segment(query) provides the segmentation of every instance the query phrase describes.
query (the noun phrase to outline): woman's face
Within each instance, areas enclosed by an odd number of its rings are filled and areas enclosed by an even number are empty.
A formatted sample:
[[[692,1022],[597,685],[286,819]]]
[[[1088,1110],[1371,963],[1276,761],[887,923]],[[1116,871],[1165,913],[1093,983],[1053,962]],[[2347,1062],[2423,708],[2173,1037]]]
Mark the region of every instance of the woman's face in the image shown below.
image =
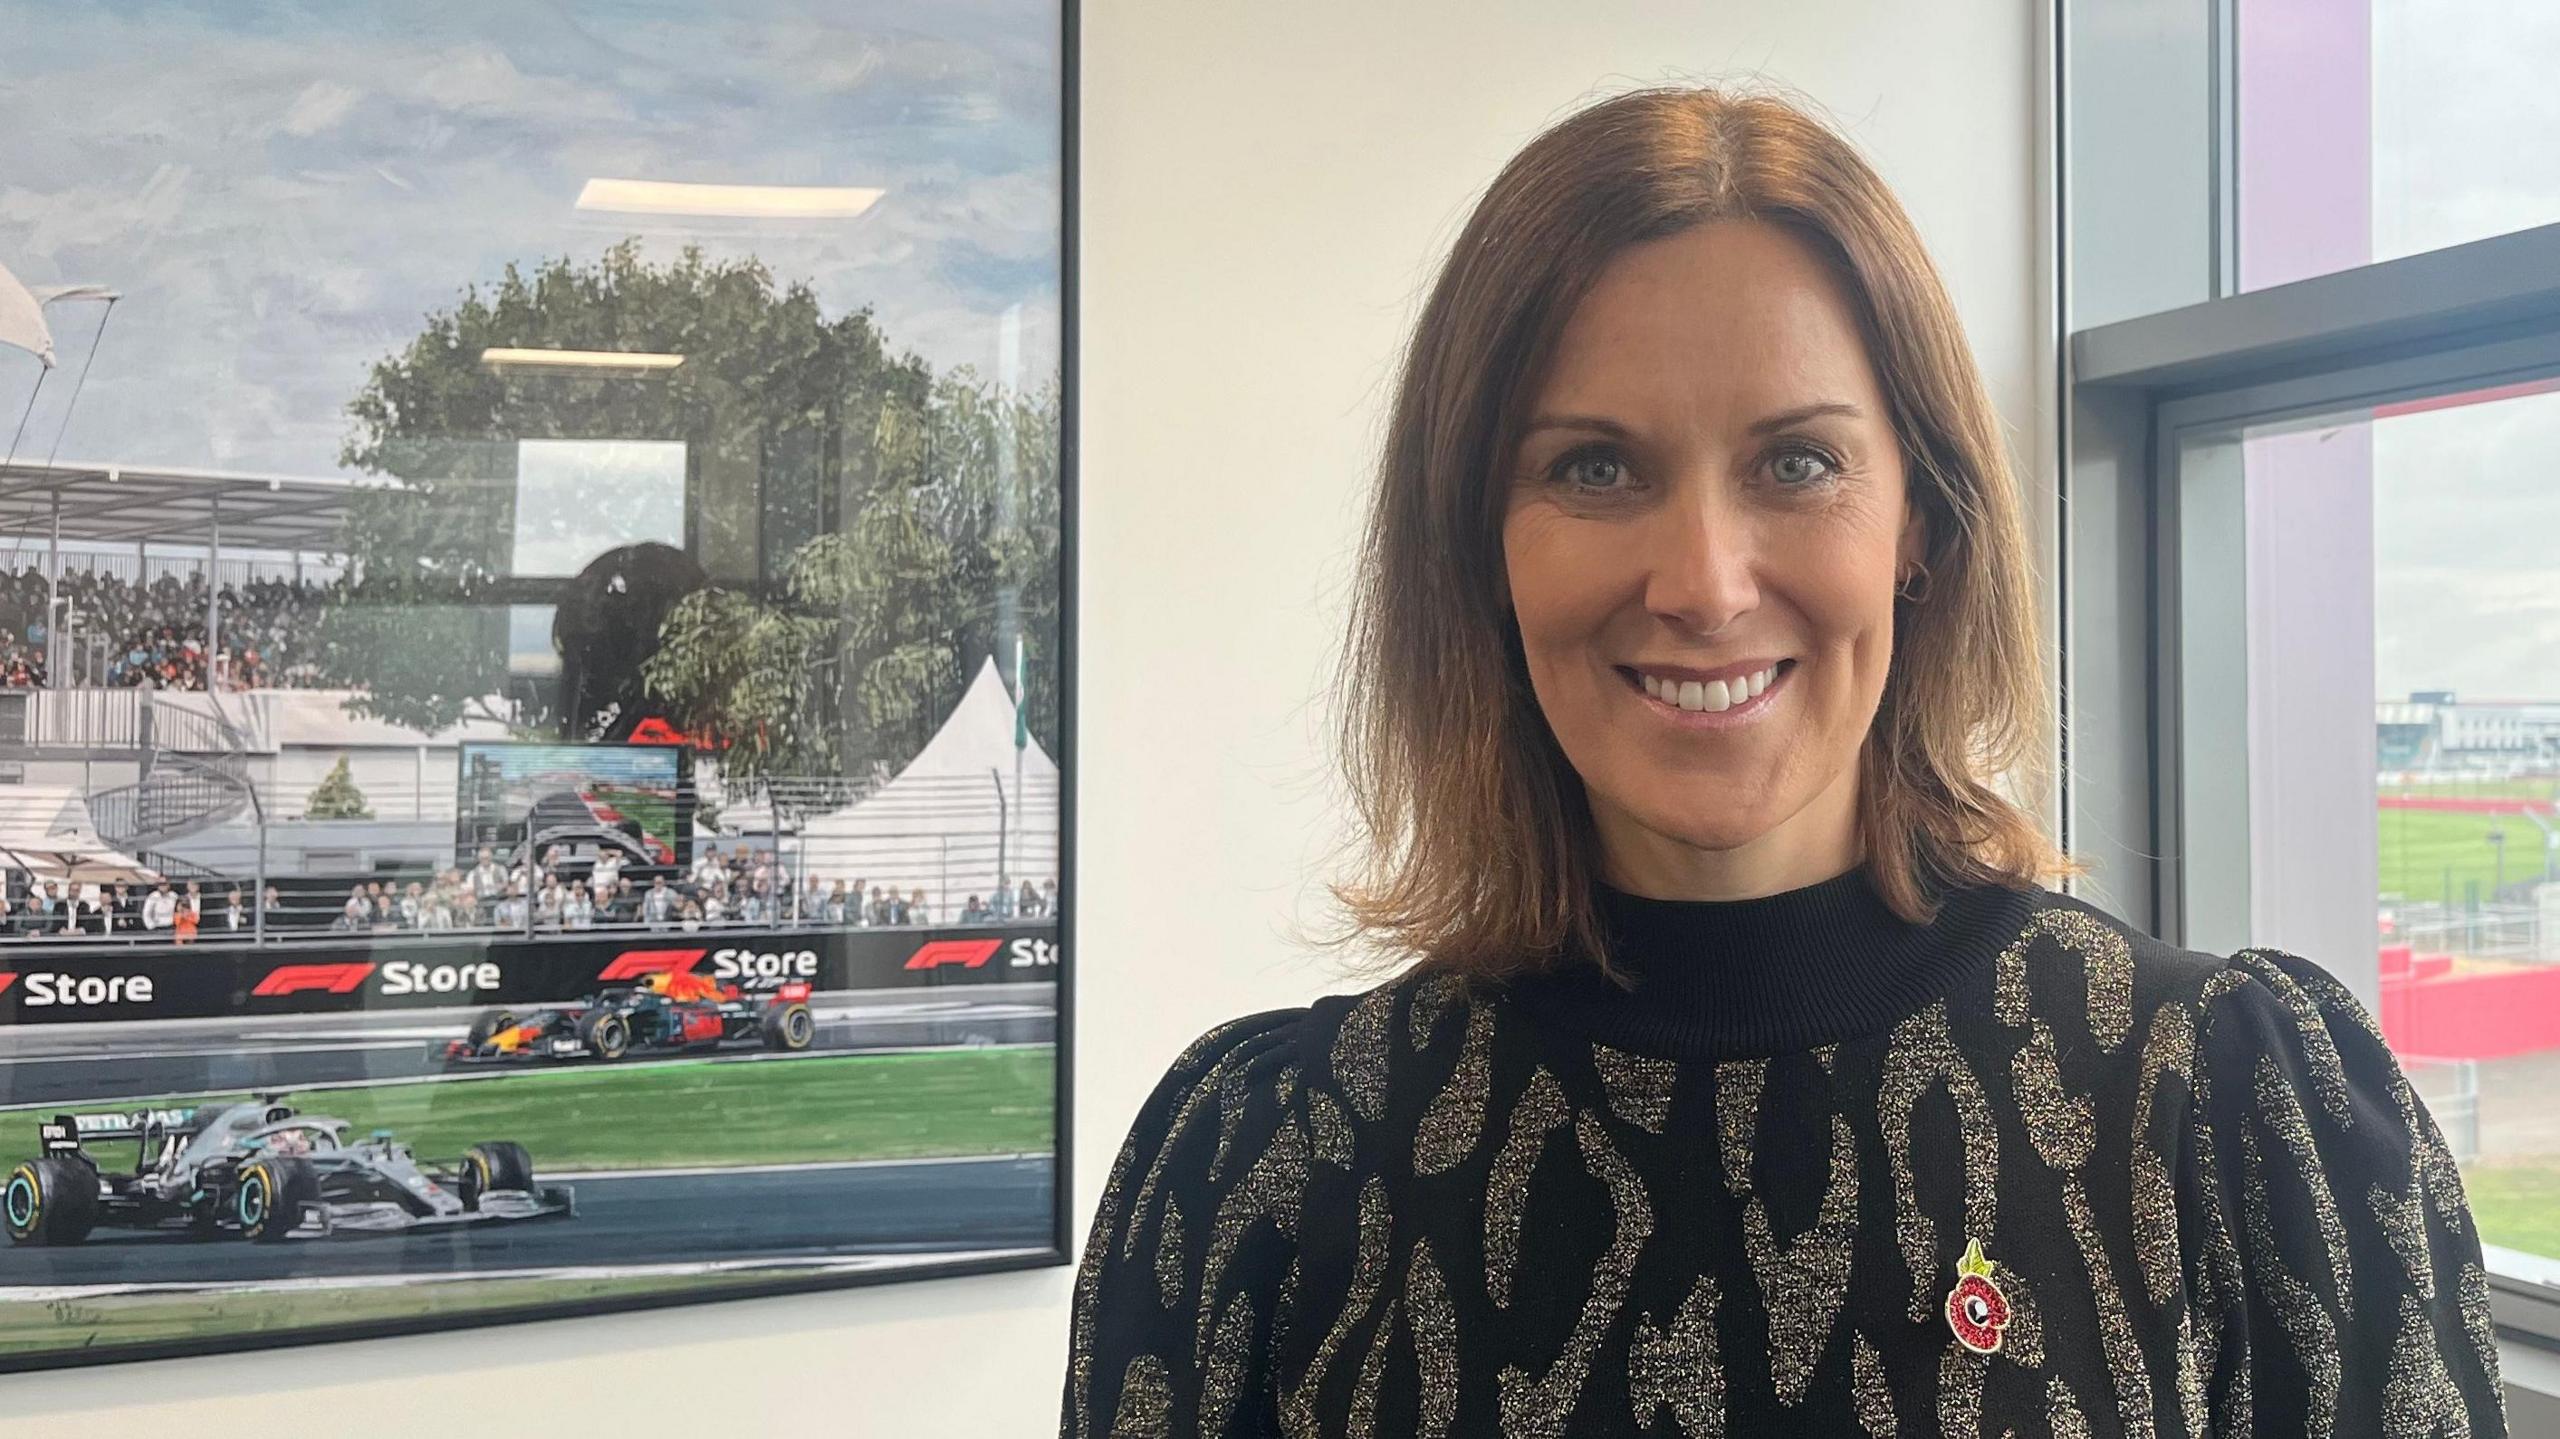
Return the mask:
[[[1621,253],[1570,317],[1515,460],[1504,537],[1508,590],[1534,691],[1560,746],[1586,784],[1611,882],[1668,897],[1732,897],[1813,882],[1855,863],[1856,758],[1879,702],[1890,659],[1895,584],[1926,538],[1907,505],[1901,449],[1844,289],[1794,237],[1764,223],[1733,221],[1707,224]]]

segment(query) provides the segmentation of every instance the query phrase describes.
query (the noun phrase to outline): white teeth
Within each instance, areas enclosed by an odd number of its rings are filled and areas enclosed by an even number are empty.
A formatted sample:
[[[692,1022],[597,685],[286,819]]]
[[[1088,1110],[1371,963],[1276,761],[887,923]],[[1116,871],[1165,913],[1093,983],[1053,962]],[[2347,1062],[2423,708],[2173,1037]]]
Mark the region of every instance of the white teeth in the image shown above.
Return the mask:
[[[1699,712],[1721,712],[1762,694],[1775,677],[1777,667],[1773,666],[1739,679],[1701,682],[1672,680],[1638,672],[1646,695],[1686,711]]]

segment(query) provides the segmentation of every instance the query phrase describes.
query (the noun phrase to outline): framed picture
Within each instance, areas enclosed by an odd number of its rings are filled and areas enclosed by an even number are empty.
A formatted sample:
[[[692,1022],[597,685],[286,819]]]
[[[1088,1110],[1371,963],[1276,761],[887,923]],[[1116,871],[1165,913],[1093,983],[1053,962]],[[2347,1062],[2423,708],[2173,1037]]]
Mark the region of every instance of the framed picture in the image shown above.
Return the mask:
[[[9,77],[0,97],[0,863],[0,1370],[281,1344],[1065,1262],[1072,807],[1072,7],[1063,0],[604,0],[554,7],[0,1]]]

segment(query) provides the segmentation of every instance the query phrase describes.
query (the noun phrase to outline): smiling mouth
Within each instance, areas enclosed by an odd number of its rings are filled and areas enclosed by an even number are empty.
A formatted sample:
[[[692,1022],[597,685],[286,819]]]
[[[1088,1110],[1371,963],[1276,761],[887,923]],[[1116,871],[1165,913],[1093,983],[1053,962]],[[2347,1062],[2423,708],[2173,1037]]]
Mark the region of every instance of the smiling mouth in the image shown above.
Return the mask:
[[[1615,667],[1623,680],[1640,694],[1667,707],[1686,713],[1716,714],[1746,705],[1780,682],[1798,665],[1795,659],[1783,659],[1762,670],[1729,680],[1687,681],[1650,675],[1628,666]]]

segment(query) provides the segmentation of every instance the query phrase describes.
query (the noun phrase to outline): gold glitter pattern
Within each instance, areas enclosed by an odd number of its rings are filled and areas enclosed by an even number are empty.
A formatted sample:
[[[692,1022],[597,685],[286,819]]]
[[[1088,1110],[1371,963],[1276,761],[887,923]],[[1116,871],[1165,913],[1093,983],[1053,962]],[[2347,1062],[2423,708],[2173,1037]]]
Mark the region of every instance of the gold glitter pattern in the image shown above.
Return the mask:
[[[1221,1313],[1213,1334],[1202,1383],[1200,1432],[1213,1435],[1226,1433],[1232,1421],[1250,1371],[1253,1312],[1246,1293],[1234,1293]]]
[[[1752,1188],[1751,1168],[1752,1140],[1757,1127],[1759,1105],[1766,1064],[1762,1059],[1723,1062],[1716,1067],[1716,1102],[1719,1150],[1727,1189],[1737,1197],[1749,1194]]]
[[[1674,1061],[1639,1055],[1596,1043],[1592,1050],[1595,1069],[1600,1076],[1612,1111],[1622,1120],[1649,1133],[1662,1134],[1679,1068]]]
[[[2308,1408],[2311,1434],[2326,1434],[2335,1428],[2338,1398],[2343,1375],[2334,1319],[2312,1288],[2286,1266],[2279,1246],[2269,1198],[2263,1157],[2252,1132],[2244,1126],[2239,1135],[2245,1187],[2244,1209],[2249,1255],[2260,1288],[2272,1299],[2277,1318],[2309,1378]]]
[[[2127,1435],[2140,1438],[2154,1433],[2154,1408],[2149,1373],[2080,1176],[2074,1173],[2063,1181],[2063,1205],[2072,1234],[2080,1249],[2086,1273],[2095,1299],[2101,1340],[2116,1391],[2119,1422]]]
[[[1945,1004],[1935,1003],[1895,1027],[1887,1053],[1878,1104],[1895,1191],[1897,1240],[1911,1279],[1909,1313],[1914,1323],[1928,1318],[1939,1298],[1941,1268],[1934,1221],[1919,1208],[1912,1136],[1913,1111],[1924,1092],[1944,1083],[1956,1107],[1961,1135],[1966,1233],[1981,1237],[1997,1232],[1998,1140],[1991,1113],[1980,1083],[1950,1038]]]
[[[2398,1436],[2442,1436],[2446,1439],[2469,1439],[2471,1430],[2463,1395],[2448,1371],[2430,1314],[2415,1295],[2402,1295],[2399,1312],[2400,1334],[2392,1352],[2382,1406],[2383,1433]]]
[[[2047,1026],[2040,1020],[2034,1022],[2029,1041],[2015,1052],[2012,1063],[2014,1093],[2029,1137],[2040,1158],[2051,1168],[2074,1171],[2086,1162],[2095,1144],[2095,1122],[2090,1098],[2064,1092],[2053,1038]]]
[[[1315,1422],[1314,1399],[1334,1359],[1377,1299],[1387,1271],[1391,1220],[1383,1179],[1373,1175],[1364,1182],[1359,1195],[1356,1257],[1349,1292],[1304,1374],[1290,1391],[1286,1403],[1292,1429],[1311,1431]]]
[[[1465,992],[1465,982],[1453,974],[1437,973],[1428,977],[1415,987],[1410,1007],[1409,1028],[1411,1046],[1418,1053],[1430,1047],[1440,1019]]]
[[[2075,1400],[2068,1384],[2058,1375],[2050,1379],[2048,1387],[2048,1422],[2052,1439],[2090,1439],[2091,1431],[2088,1421]]]
[[[1430,1103],[1416,1127],[1413,1164],[1416,1174],[1438,1174],[1455,1167],[1473,1151],[1483,1129],[1490,1077],[1493,1012],[1488,1005],[1470,1004],[1462,1050],[1450,1077]]]
[[[1552,1131],[1567,1121],[1567,1109],[1560,1086],[1543,1067],[1534,1073],[1511,1112],[1508,1135],[1493,1163],[1486,1199],[1484,1246],[1488,1295],[1497,1307],[1510,1304],[1522,1220],[1530,1177]]]
[[[1815,1224],[1783,1246],[1774,1239],[1763,1199],[1755,1193],[1745,1205],[1745,1249],[1768,1317],[1769,1351],[1773,1387],[1781,1405],[1800,1402],[1847,1294],[1856,1228],[1858,1172],[1854,1133],[1846,1119],[1834,1115],[1830,1172]]]
[[[1505,1439],[1558,1439],[1565,1434],[1601,1337],[1611,1327],[1624,1301],[1638,1256],[1653,1230],[1653,1215],[1641,1178],[1587,1112],[1576,1112],[1573,1125],[1587,1169],[1606,1185],[1616,1217],[1614,1238],[1594,1269],[1590,1289],[1564,1349],[1538,1378],[1517,1365],[1504,1367],[1499,1376],[1500,1421]]]
[[[1332,1096],[1320,1090],[1312,1090],[1307,1101],[1312,1150],[1314,1157],[1340,1168],[1349,1168],[1354,1160],[1355,1139],[1350,1120]]]
[[[1109,1434],[1111,1439],[1170,1439],[1172,1396],[1165,1362],[1153,1354],[1141,1354],[1132,1359],[1122,1379],[1119,1402]]]
[[[1354,1112],[1363,1120],[1374,1122],[1383,1116],[1389,1067],[1387,1029],[1397,991],[1392,987],[1380,987],[1366,994],[1346,1015],[1337,1033],[1331,1055],[1333,1074]]]
[[[2332,1295],[2342,1307],[2352,1303],[2351,1265],[2345,1231],[2335,1199],[2325,1177],[2322,1158],[2298,1095],[2270,1055],[2260,1055],[2255,1073],[2256,1097],[2260,1119],[2284,1145],[2308,1196],[2331,1273]]]
[[[1154,1267],[1163,1304],[1169,1308],[1178,1303],[1187,1269],[1183,1220],[1177,1197],[1169,1194],[1165,1200],[1154,1257]]]
[[[1684,1439],[1720,1439],[1725,1432],[1725,1382],[1717,1351],[1715,1318],[1720,1296],[1713,1276],[1701,1274],[1667,1325],[1658,1327],[1639,1315],[1630,1344],[1628,1371],[1629,1393],[1637,1427],[1650,1430],[1659,1411],[1670,1410]]]
[[[2172,1157],[2154,1138],[2161,1076],[2174,1074],[2193,1092],[2195,1024],[2187,1008],[2172,1003],[2156,1010],[2140,1058],[2136,1104],[2131,1136],[2131,1195],[2136,1255],[2146,1294],[2153,1306],[2168,1306],[2181,1287],[2178,1204],[2170,1173]]]
[[[2082,963],[2089,1029],[2102,1049],[2111,1051],[2123,1042],[2131,1027],[2133,966],[2131,951],[2123,934],[2088,914],[2066,908],[2042,911],[1995,959],[1995,1016],[2004,1026],[2025,1026],[2031,1008],[2026,957],[2038,939],[2049,938]]]
[[[2377,1226],[2404,1267],[2415,1294],[2424,1300],[2435,1297],[2434,1275],[2420,1196],[2417,1192],[2395,1195],[2378,1184],[2368,1188],[2367,1200]]]
[[[1459,1342],[1455,1314],[1445,1280],[1432,1259],[1428,1241],[1417,1241],[1407,1263],[1404,1308],[1412,1331],[1420,1386],[1421,1413],[1417,1439],[1445,1439],[1452,1431],[1460,1382]]]
[[[1862,1332],[1853,1335],[1851,1398],[1861,1429],[1868,1439],[1897,1439],[1899,1424],[1894,1398],[1878,1351]]]
[[[1950,1342],[1941,1358],[1937,1399],[1939,1431],[1949,1439],[1959,1436],[1977,1436],[1980,1432],[1980,1414],[1989,1361],[1987,1357]]]
[[[2330,1118],[2341,1127],[2352,1127],[2353,1115],[2343,1063],[2324,1016],[2308,991],[2262,950],[2240,950],[2232,960],[2273,991],[2291,1015],[2300,1035],[2306,1064],[2313,1087]]]

